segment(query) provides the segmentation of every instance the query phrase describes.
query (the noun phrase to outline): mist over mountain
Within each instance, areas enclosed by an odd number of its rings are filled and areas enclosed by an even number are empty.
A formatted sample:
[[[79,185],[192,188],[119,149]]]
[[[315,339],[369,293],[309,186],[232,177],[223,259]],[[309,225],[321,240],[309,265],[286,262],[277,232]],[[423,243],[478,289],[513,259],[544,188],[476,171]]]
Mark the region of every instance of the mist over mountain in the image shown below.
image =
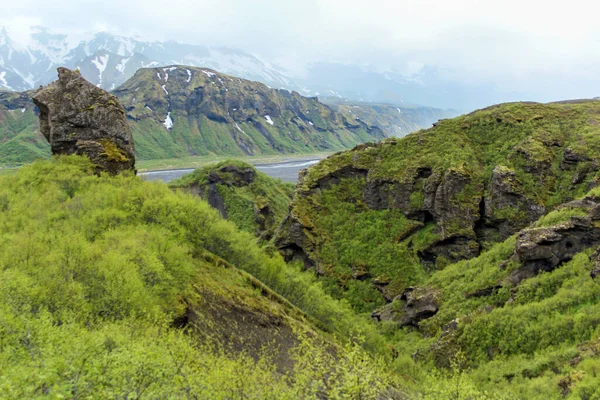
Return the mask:
[[[61,66],[79,69],[87,80],[105,89],[114,89],[133,76],[137,69],[176,64],[206,67],[245,78],[260,81],[277,87],[290,84],[290,80],[276,69],[251,54],[235,49],[182,44],[175,42],[149,42],[102,32],[88,35],[76,35],[56,34],[43,27],[34,27],[29,35],[17,37],[11,34],[7,28],[0,28],[0,89],[23,91],[48,83],[54,79],[56,67]]]
[[[231,75],[261,82],[275,88],[295,90],[306,96],[330,96],[364,102],[385,102],[393,105],[416,104],[465,112],[488,104],[524,98],[524,94],[513,92],[500,92],[491,84],[477,84],[451,79],[440,67],[424,66],[417,71],[401,73],[392,69],[387,70],[367,64],[328,62],[307,62],[292,71],[272,62],[268,62],[249,52],[233,48],[186,44],[174,41],[150,41],[103,32],[78,34],[63,34],[38,25],[27,32],[13,32],[5,26],[0,29],[0,89],[19,91],[29,90],[52,81],[55,69],[59,66],[80,70],[87,80],[107,90],[115,89],[135,74],[139,68],[164,66],[176,64],[209,68]]]

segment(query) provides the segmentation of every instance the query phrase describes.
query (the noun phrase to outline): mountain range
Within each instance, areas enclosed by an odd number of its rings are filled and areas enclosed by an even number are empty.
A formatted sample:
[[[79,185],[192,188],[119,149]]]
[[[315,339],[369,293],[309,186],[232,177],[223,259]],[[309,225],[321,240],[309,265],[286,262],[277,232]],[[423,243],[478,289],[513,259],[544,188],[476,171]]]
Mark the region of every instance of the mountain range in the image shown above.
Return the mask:
[[[263,84],[219,73],[212,69],[173,65],[167,67],[138,69],[135,75],[113,92],[123,104],[134,133],[137,157],[141,159],[159,159],[201,155],[249,155],[329,152],[342,150],[364,142],[383,139],[388,135],[381,129],[367,124],[352,114],[339,113],[314,98],[303,97],[297,92],[270,88]],[[27,163],[36,158],[49,156],[49,149],[45,139],[40,135],[36,116],[37,110],[31,101],[32,91],[20,93],[5,91],[0,94],[0,163]]]
[[[494,87],[472,87],[443,78],[443,72],[433,68],[427,68],[416,75],[407,75],[392,71],[378,70],[370,66],[328,62],[308,63],[294,72],[288,70],[273,62],[266,61],[248,52],[238,49],[185,44],[172,41],[162,42],[145,40],[102,32],[79,35],[56,33],[43,27],[34,27],[28,35],[13,34],[5,27],[0,27],[0,89],[19,91],[29,90],[50,82],[54,79],[54,70],[59,66],[80,70],[87,80],[107,90],[112,90],[134,75],[138,68],[174,65],[185,65],[209,68],[227,74],[261,82],[272,87],[297,91],[306,96],[346,98],[353,101],[370,102],[382,102],[405,106],[417,104],[446,109],[469,110],[490,102],[490,95],[496,103],[505,100],[502,96],[494,96]]]
[[[29,37],[21,37],[14,39],[5,27],[0,29],[0,89],[19,91],[29,90],[54,80],[56,67],[63,66],[72,69],[79,69],[87,80],[105,89],[114,89],[132,76],[140,68],[177,64],[210,68],[248,79],[261,81],[275,87],[290,86],[289,79],[273,66],[244,51],[220,47],[214,48],[203,46],[182,44],[175,42],[151,42],[105,33],[97,33],[78,37],[54,33],[43,27],[35,27]]]

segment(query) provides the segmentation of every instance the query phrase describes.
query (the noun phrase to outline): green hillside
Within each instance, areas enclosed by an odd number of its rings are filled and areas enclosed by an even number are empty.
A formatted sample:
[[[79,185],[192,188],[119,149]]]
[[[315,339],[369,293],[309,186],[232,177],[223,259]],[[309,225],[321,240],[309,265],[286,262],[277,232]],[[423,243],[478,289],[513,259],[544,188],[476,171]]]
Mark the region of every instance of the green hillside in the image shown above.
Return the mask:
[[[50,147],[39,131],[38,126],[38,118],[34,112],[34,106],[31,100],[31,93],[20,93],[0,91],[0,164],[9,165],[21,164],[25,161],[29,161],[41,158],[48,158],[50,155]]]
[[[287,214],[292,197],[294,185],[276,180],[257,170],[251,165],[241,161],[227,160],[201,168],[169,184],[172,188],[179,188],[202,198],[219,211],[222,216],[230,220],[241,230],[252,233],[263,240],[271,240],[276,229]]]
[[[379,362],[352,343],[367,332],[369,338],[357,341],[376,353],[381,341],[367,321],[352,314],[348,307],[329,298],[310,277],[259,250],[252,235],[239,231],[205,203],[189,195],[171,192],[165,185],[149,183],[127,174],[116,177],[92,175],[94,168],[85,158],[63,157],[49,161],[39,161],[11,176],[0,177],[0,387],[2,398],[172,398],[316,398],[316,393],[363,393],[371,398],[402,383],[380,367]]]
[[[85,158],[71,156],[40,160],[0,179],[0,394],[7,399],[36,398],[363,399],[600,399],[600,192],[598,170],[600,101],[546,104],[519,103],[496,106],[450,120],[403,138],[363,145],[330,157],[303,172],[289,209],[291,188],[261,174],[245,162],[229,161],[206,167],[168,187],[125,173],[115,177],[94,174],[95,167]]]
[[[376,144],[368,144],[331,156],[308,170],[300,179],[291,211],[275,243],[288,260],[299,259],[325,277],[331,292],[348,299],[360,310],[371,310],[400,294],[407,287],[423,281],[433,271],[454,262],[475,257],[494,243],[505,239],[564,202],[585,194],[590,186],[596,185],[600,147],[600,101],[554,104],[516,103],[496,106],[453,119],[440,121],[435,127],[409,135],[401,139],[389,139]]]
[[[412,354],[419,364],[452,369],[460,368],[465,376],[476,382],[479,390],[506,394],[507,398],[524,399],[600,399],[600,263],[599,259],[600,231],[597,211],[600,207],[600,190],[595,188],[581,201],[570,202],[536,222],[533,227],[507,239],[475,259],[459,262],[434,273],[419,285],[421,293],[433,294],[430,298],[414,296],[412,306],[399,298],[378,312],[386,321],[381,323],[402,353]],[[438,310],[421,320],[416,327],[397,328],[402,318],[431,301]]]
[[[365,141],[385,138],[383,132],[335,112],[314,98],[301,97],[298,93],[272,89],[263,84],[220,74],[213,70],[180,66],[172,66],[167,68],[141,69],[127,82],[114,91],[128,111],[128,117],[135,121],[134,128],[137,151],[140,159],[174,157],[185,155],[227,154],[235,155],[282,154],[344,149]],[[168,115],[173,125],[165,124]]]

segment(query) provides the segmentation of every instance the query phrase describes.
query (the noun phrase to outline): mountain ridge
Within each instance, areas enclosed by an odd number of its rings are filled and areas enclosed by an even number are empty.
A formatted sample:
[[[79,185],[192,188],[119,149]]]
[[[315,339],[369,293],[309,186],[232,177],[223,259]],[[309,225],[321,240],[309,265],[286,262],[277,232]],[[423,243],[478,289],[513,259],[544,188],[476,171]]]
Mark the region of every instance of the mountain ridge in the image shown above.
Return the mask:
[[[342,150],[362,142],[382,139],[386,136],[379,128],[370,126],[359,120],[336,112],[316,99],[303,97],[297,92],[270,88],[264,84],[222,74],[211,69],[186,66],[167,66],[167,67],[139,69],[135,75],[113,92],[124,106],[133,129],[137,156],[142,159],[174,158],[198,155],[244,155],[305,153]],[[36,111],[33,106],[23,106],[33,91],[22,93],[0,92],[0,104],[6,119],[14,122],[0,127],[0,145],[5,146],[8,141],[18,142],[20,134],[28,144],[32,142],[38,147],[47,147],[40,135],[35,134],[37,126],[30,116]],[[21,161],[31,160],[38,152],[26,152]],[[12,155],[6,162],[18,161]],[[21,126],[26,116],[28,122]],[[15,111],[26,109],[20,113]]]

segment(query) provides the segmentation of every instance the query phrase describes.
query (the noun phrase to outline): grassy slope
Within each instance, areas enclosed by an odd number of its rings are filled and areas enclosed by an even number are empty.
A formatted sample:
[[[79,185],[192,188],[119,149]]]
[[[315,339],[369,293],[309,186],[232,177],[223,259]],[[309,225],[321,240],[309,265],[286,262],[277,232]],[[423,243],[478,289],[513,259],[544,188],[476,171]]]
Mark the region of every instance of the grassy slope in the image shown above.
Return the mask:
[[[298,188],[299,195],[294,200],[292,212],[305,227],[308,237],[317,245],[311,256],[319,260],[321,269],[326,272],[325,282],[332,294],[348,299],[358,310],[369,311],[384,303],[383,299],[368,280],[352,279],[354,273],[366,270],[373,279],[389,283],[388,290],[399,294],[404,287],[424,282],[428,274],[420,264],[417,254],[439,240],[441,230],[448,236],[454,234],[475,235],[471,230],[463,232],[462,219],[466,214],[479,214],[479,197],[486,195],[480,190],[490,179],[493,168],[498,165],[513,169],[526,197],[550,210],[565,201],[583,195],[589,182],[598,178],[590,172],[583,181],[573,183],[574,175],[587,169],[594,171],[600,156],[600,101],[580,102],[582,103],[551,104],[514,103],[496,106],[442,122],[432,129],[418,132],[401,139],[389,139],[373,146],[363,146],[331,156],[310,168]],[[431,168],[433,177],[450,170],[469,178],[470,182],[455,199],[462,209],[453,220],[444,221],[442,226],[429,222],[424,225],[406,218],[403,214],[411,210],[371,210],[363,204],[362,195],[366,182],[364,178],[343,178],[338,184],[316,190],[320,180],[348,166],[369,170],[368,180],[381,179],[398,182],[413,182],[420,168]],[[588,159],[574,170],[561,170],[560,164],[566,147]],[[423,207],[423,180],[417,180],[410,198],[410,209]],[[495,211],[518,223],[521,214],[511,209]],[[536,170],[543,170],[545,175],[541,179]],[[438,262],[437,268],[444,268],[443,262]]]
[[[8,110],[0,108],[0,165],[14,165],[19,164],[26,160],[33,160],[39,158],[49,158],[49,145],[41,136],[37,127],[37,118],[31,107],[24,112],[17,110]]]
[[[285,265],[279,257],[270,257],[257,247],[252,236],[238,231],[205,203],[184,194],[174,194],[164,185],[145,182],[132,176],[98,177],[89,174],[94,169],[84,158],[71,157],[35,163],[1,179],[0,192],[0,340],[1,366],[0,391],[7,398],[54,397],[76,393],[82,396],[107,397],[141,395],[152,397],[189,393],[201,397],[231,394],[295,398],[309,389],[306,382],[317,379],[307,368],[304,373],[290,369],[290,379],[276,379],[275,364],[264,358],[259,362],[238,353],[228,355],[223,339],[229,337],[257,358],[262,352],[247,343],[266,343],[262,326],[288,333],[288,339],[297,342],[298,366],[315,357],[324,359],[324,371],[333,366],[333,359],[317,347],[312,334],[302,341],[301,331],[315,332],[315,325],[342,338],[352,338],[352,332],[371,332],[365,345],[374,349],[380,345],[372,327],[352,314],[348,308],[325,295],[311,277]],[[243,321],[225,317],[235,312],[246,322],[245,329],[236,330],[235,324]],[[370,368],[365,374],[376,374],[370,361],[359,368]],[[188,318],[187,330],[177,328]],[[347,378],[339,377],[341,390]],[[221,333],[214,339],[206,332]],[[365,385],[372,386],[374,382],[367,378]],[[321,333],[317,335],[327,341],[327,334]],[[277,294],[255,278],[269,285]]]

